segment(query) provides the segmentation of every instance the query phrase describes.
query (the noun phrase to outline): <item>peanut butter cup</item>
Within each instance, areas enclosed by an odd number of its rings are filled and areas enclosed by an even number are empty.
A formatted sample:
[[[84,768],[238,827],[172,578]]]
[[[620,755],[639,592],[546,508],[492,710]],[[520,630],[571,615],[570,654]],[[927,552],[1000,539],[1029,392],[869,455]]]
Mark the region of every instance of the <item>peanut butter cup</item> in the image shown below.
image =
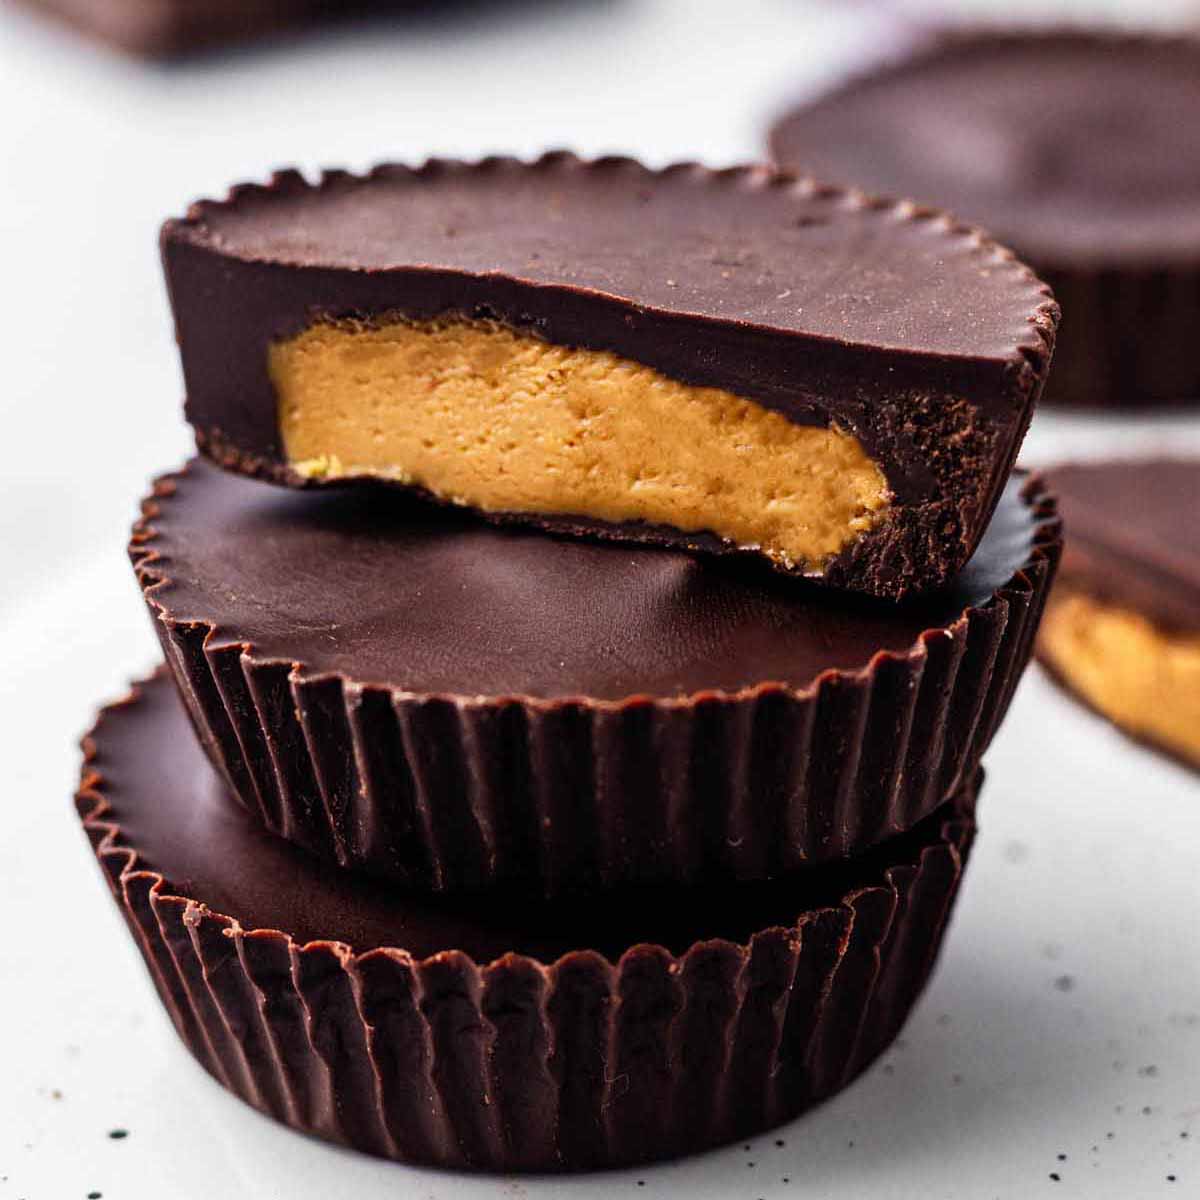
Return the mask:
[[[946,590],[904,604],[847,596],[745,565],[671,549],[567,538],[489,522],[379,485],[301,493],[225,472],[199,458],[158,483],[132,538],[131,553],[153,620],[204,747],[234,793],[267,827],[337,862],[435,891],[508,883],[547,893],[647,880],[758,879],[863,851],[927,817],[970,778],[1002,717],[1027,658],[1060,543],[1053,504],[1036,481],[1012,479],[974,559]]]
[[[561,532],[761,557],[782,571],[889,598],[942,585],[964,565],[976,547],[1004,485],[1047,371],[1058,313],[1045,287],[1006,251],[930,209],[878,201],[761,167],[712,172],[691,164],[654,172],[632,161],[554,154],[529,164],[507,159],[380,167],[362,177],[335,171],[310,184],[294,171],[198,205],[163,228],[163,258],[182,355],[189,417],[202,451],[225,466],[300,486],[378,479],[489,515]]]
[[[476,1170],[568,1170],[622,1165],[696,1150],[761,1132],[839,1090],[895,1038],[933,965],[974,832],[975,780],[914,829],[849,864],[813,869],[771,883],[611,893],[579,903],[555,904],[497,894],[463,903],[409,894],[329,866],[265,830],[231,799],[199,750],[169,679],[159,674],[105,711],[88,739],[77,805],[88,836],[166,1008],[186,1047],[219,1082],[250,1104],[292,1127],[384,1157]]]
[[[1200,38],[1095,32],[982,31],[919,37],[906,51],[784,116],[770,132],[770,149],[777,162],[886,194],[910,196],[944,206],[1010,245],[1050,283],[1066,315],[1045,400],[1055,404],[1127,407],[1200,401],[1200,86]]]
[[[1072,692],[1127,733],[1200,769],[1200,460],[1154,459],[1065,465],[1050,472],[1049,482],[1061,499],[1068,533],[1061,574],[1050,598],[1038,642],[1038,659]]]

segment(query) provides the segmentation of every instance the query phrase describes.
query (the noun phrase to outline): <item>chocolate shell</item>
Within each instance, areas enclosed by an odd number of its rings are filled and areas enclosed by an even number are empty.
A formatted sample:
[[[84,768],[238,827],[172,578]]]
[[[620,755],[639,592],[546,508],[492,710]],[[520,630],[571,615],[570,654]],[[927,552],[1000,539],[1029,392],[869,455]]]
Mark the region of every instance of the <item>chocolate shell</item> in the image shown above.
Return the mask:
[[[77,804],[86,832],[178,1034],[205,1069],[241,1099],[287,1125],[373,1154],[412,1162],[489,1171],[558,1171],[616,1166],[682,1154],[759,1133],[836,1092],[866,1067],[896,1036],[931,971],[974,833],[975,782],[915,829],[851,864],[809,870],[773,883],[612,894],[564,906],[495,894],[451,902],[404,893],[332,867],[266,832],[229,797],[196,746],[169,681],[160,673],[104,712],[88,738]]]
[[[976,557],[948,591],[903,605],[838,596],[771,573],[677,551],[576,540],[492,525],[385,488],[297,493],[224,472],[199,459],[158,482],[130,543],[132,559],[167,659],[209,757],[242,803],[268,828],[340,864],[434,891],[512,884],[547,894],[633,882],[772,877],[811,863],[853,855],[918,823],[969,779],[1002,718],[1026,661],[1060,546],[1054,504],[1034,479],[1012,480]]]
[[[1049,366],[1059,311],[1046,288],[1005,250],[932,210],[885,202],[759,167],[712,171],[687,163],[656,172],[624,158],[587,162],[559,152],[529,164],[509,159],[382,166],[361,177],[333,171],[312,185],[295,172],[281,172],[266,186],[238,186],[224,202],[203,201],[163,227],[162,250],[187,388],[186,412],[201,451],[224,466],[300,486],[332,482],[289,461],[280,425],[284,408],[268,366],[270,348],[331,321],[361,330],[381,321],[482,320],[556,346],[605,353],[687,387],[721,390],[795,426],[834,427],[854,439],[886,480],[887,508],[855,518],[857,532],[818,563],[771,555],[775,566],[842,588],[895,598],[939,586],[964,566],[978,544],[1011,469]],[[659,518],[600,519],[589,508],[507,512],[502,507],[486,515],[570,533],[765,557],[754,542]],[[666,419],[654,441],[669,444],[674,426]],[[798,457],[793,480],[813,465]]]
[[[1066,315],[1045,400],[1058,405],[1132,408],[1200,400],[1200,165],[1200,38],[1080,30],[948,31],[918,36],[885,61],[781,117],[768,134],[771,156],[779,163],[891,195],[903,195],[944,206],[1010,245],[1049,282]]]

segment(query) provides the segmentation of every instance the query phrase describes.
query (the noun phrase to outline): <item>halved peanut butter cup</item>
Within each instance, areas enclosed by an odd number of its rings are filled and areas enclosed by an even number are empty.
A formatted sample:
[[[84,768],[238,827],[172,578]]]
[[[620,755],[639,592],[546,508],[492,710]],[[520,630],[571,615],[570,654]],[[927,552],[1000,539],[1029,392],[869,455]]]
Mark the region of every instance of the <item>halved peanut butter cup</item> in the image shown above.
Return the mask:
[[[159,482],[135,531],[130,552],[164,651],[205,749],[233,792],[264,826],[339,863],[437,892],[507,883],[548,894],[631,882],[768,877],[861,852],[926,818],[973,775],[1026,663],[1060,544],[1053,503],[1035,480],[1012,480],[975,558],[947,590],[904,604],[838,595],[782,576],[676,550],[551,537],[431,506],[388,487],[299,493],[224,472],[199,459]]]

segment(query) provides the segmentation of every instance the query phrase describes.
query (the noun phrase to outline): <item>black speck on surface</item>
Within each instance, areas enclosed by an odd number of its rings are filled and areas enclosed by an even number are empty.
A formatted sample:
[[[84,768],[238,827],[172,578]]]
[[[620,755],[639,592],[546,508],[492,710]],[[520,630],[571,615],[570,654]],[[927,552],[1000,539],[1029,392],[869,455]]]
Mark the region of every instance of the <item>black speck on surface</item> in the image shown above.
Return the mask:
[[[1176,1182],[1177,1178],[1174,1174],[1169,1174],[1165,1177],[1167,1182]]]
[[[117,1140],[121,1140],[128,1137],[128,1131],[122,1128],[118,1128],[109,1131],[108,1136],[110,1139]]]
[[[1049,1175],[1050,1180],[1057,1182],[1061,1181],[1061,1175],[1057,1172],[1051,1172]]]
[[[782,1148],[786,1145],[785,1140],[781,1139],[776,1139],[775,1143],[776,1147]]]
[[[87,1200],[101,1200],[102,1194],[100,1191],[92,1191],[87,1194]]]
[[[1061,975],[1054,980],[1054,987],[1061,992],[1070,992],[1075,987],[1075,981],[1073,977],[1069,975]]]
[[[1138,1075],[1145,1078],[1153,1078],[1158,1076],[1158,1069],[1156,1065],[1146,1065],[1138,1069]]]
[[[1146,1105],[1141,1109],[1142,1115],[1151,1115],[1153,1111],[1152,1106]]]
[[[1056,1157],[1059,1162],[1066,1162],[1068,1157],[1066,1153],[1059,1152]]]

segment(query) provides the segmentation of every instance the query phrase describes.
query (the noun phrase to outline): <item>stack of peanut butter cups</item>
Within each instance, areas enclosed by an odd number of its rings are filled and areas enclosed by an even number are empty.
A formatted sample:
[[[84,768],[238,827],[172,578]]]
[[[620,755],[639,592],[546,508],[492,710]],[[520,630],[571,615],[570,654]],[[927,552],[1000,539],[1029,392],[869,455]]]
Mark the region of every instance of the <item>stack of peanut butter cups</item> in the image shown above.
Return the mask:
[[[981,763],[1026,664],[1061,545],[1053,499],[1012,465],[1048,370],[1059,312],[1046,288],[1006,250],[940,213],[760,167],[719,171],[552,154],[535,161],[437,162],[242,186],[163,227],[164,261],[200,456],[153,485],[129,547],[166,665],[102,713],[87,739],[78,808],[102,868],[180,1037],[207,1071],[248,1103],[291,1126],[386,1158],[482,1170],[580,1170],[650,1161],[747,1137],[791,1118],[855,1079],[896,1037],[934,966],[973,839]]]

